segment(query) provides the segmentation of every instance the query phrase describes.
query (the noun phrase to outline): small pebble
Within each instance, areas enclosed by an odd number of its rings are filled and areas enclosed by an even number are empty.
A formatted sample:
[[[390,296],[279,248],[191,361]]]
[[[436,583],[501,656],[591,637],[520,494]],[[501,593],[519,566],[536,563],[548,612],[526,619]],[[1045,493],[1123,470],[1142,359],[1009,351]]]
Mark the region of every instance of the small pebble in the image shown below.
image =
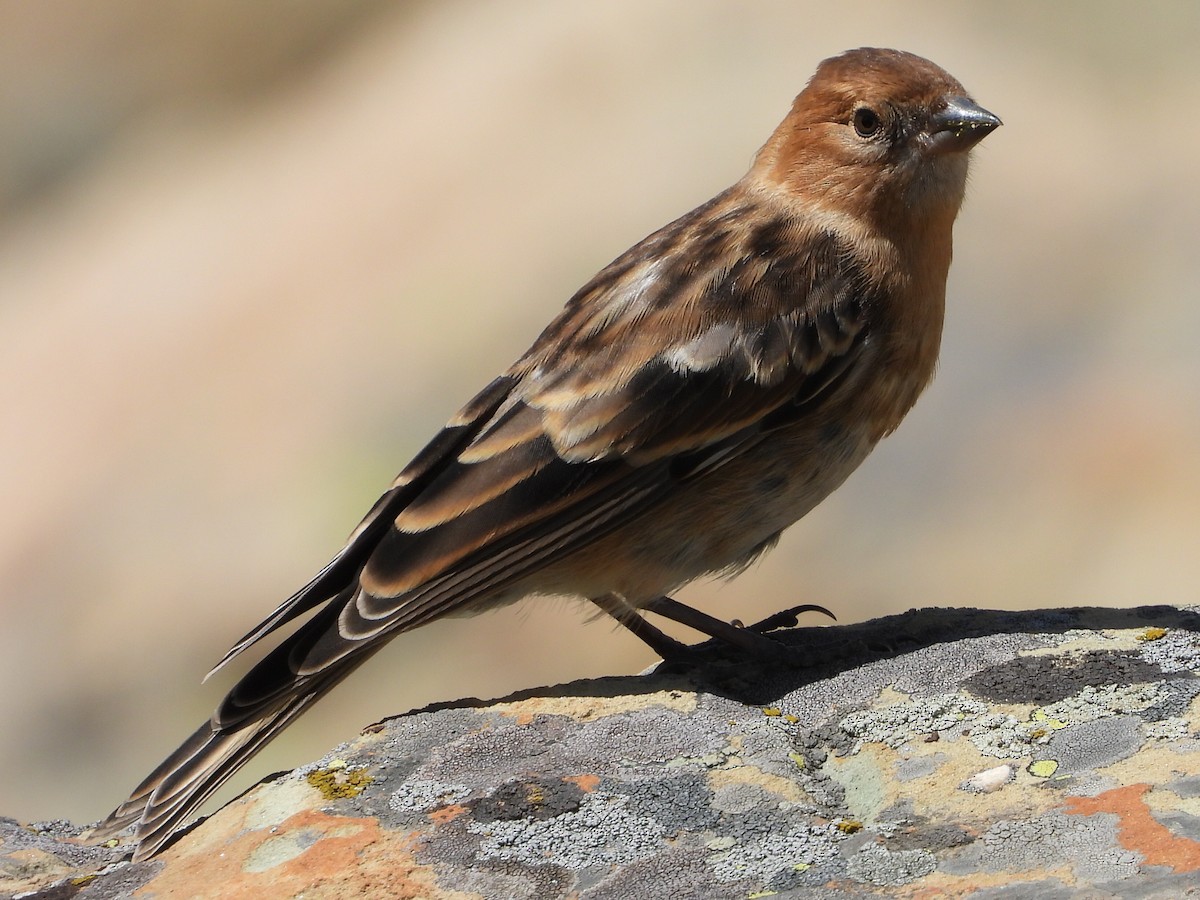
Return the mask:
[[[1011,765],[1005,764],[978,773],[964,783],[962,787],[967,790],[984,793],[994,792],[1012,780],[1015,771]]]

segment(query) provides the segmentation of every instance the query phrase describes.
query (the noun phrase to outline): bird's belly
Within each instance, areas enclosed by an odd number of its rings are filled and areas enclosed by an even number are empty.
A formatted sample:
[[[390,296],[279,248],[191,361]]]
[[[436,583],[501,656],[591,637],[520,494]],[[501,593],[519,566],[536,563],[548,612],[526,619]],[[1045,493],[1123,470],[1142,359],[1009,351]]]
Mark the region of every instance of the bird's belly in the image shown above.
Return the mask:
[[[703,575],[737,570],[769,546],[780,532],[804,516],[847,478],[869,453],[874,443],[866,434],[832,427],[784,430],[725,464],[684,485],[661,505],[567,557],[542,574],[546,581],[533,589],[540,592],[581,594],[590,597],[615,592],[637,606]]]

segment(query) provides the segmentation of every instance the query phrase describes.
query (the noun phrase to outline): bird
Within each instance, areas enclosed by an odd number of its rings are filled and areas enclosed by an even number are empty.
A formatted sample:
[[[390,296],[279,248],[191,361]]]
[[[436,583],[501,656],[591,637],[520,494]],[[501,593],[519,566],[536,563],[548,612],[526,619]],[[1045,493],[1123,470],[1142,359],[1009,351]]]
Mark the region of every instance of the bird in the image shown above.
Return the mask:
[[[736,574],[775,544],[780,534],[836,489],[906,414],[934,375],[941,338],[954,222],[964,199],[970,150],[1002,123],[941,67],[917,55],[893,49],[859,48],[822,61],[740,181],[637,243],[581,287],[522,356],[463,406],[401,472],[326,566],[231,648],[213,672],[283,625],[310,616],[242,676],[199,729],[142,782],[94,833],[102,839],[134,826],[135,862],[159,853],[206,799],[270,740],[394,637],[442,617],[470,615],[529,597],[566,594],[592,602],[668,659],[690,649],[652,625],[643,613],[661,614],[752,653],[782,646],[762,628],[739,627],[686,606],[669,595],[699,576]]]

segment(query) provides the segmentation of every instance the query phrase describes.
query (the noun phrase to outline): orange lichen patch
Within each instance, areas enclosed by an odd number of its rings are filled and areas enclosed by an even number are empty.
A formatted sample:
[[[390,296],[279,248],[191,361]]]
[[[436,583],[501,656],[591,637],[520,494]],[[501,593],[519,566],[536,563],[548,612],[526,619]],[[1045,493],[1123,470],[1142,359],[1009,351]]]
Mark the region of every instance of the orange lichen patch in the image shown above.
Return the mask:
[[[795,781],[766,772],[756,766],[738,765],[730,768],[708,770],[707,777],[708,786],[714,790],[729,786],[750,784],[760,788],[790,802],[805,802],[811,799]]]
[[[1142,855],[1146,864],[1169,866],[1175,873],[1200,871],[1200,842],[1177,835],[1153,818],[1143,796],[1151,787],[1142,783],[1113,789],[1092,797],[1067,797],[1066,810],[1069,814],[1086,815],[1101,813],[1117,814],[1119,821],[1119,838],[1121,845]]]
[[[179,896],[202,900],[259,900],[267,896],[384,896],[410,900],[432,896],[455,896],[437,890],[433,871],[416,863],[411,854],[412,837],[406,832],[385,832],[376,819],[332,816],[313,809],[295,814],[275,828],[246,832],[233,832],[223,844],[196,846],[186,838],[162,854],[167,867],[134,895],[150,897]]]
[[[428,814],[428,819],[436,824],[444,824],[451,821],[468,812],[468,808],[460,804],[452,804],[434,810]]]
[[[887,895],[908,900],[954,900],[969,897],[989,888],[1006,888],[1011,890],[1014,879],[1014,872],[974,872],[968,875],[952,875],[940,872],[935,872],[915,883],[902,887],[891,888]],[[1076,886],[1078,882],[1069,866],[1060,865],[1022,871],[1019,877],[1024,881],[1054,878],[1069,886]],[[848,890],[861,889],[861,885],[845,883],[840,886]]]
[[[20,849],[7,852],[0,856],[0,894],[7,896],[9,892],[14,893],[50,884],[72,872],[72,867],[56,856],[39,849]]]
[[[599,776],[591,774],[583,774],[585,775],[567,776],[563,777],[563,781],[576,784],[580,789],[586,793],[592,793],[599,785],[601,780]]]

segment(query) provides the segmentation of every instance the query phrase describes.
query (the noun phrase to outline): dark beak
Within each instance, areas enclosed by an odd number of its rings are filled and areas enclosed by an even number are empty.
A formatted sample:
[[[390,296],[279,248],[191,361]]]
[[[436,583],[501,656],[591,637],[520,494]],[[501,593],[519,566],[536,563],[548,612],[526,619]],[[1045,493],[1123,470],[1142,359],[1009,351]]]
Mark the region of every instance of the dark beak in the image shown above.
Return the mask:
[[[926,147],[928,152],[934,155],[967,151],[1002,124],[1000,118],[983,108],[967,97],[956,96],[946,98],[944,107],[930,117],[926,131]]]

